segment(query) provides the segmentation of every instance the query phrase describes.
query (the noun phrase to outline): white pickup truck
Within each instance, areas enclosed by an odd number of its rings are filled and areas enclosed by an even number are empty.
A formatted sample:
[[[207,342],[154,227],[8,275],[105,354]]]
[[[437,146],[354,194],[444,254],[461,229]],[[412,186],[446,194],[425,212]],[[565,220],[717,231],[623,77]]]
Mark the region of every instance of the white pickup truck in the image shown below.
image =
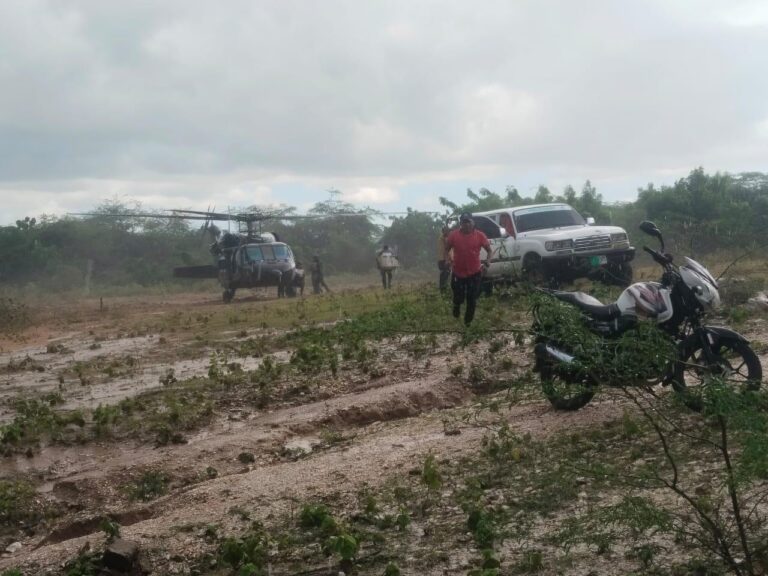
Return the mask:
[[[522,206],[474,213],[476,227],[488,236],[493,250],[490,266],[484,277],[490,282],[511,281],[525,279],[537,284],[570,280],[580,277],[590,277],[621,285],[629,285],[632,280],[632,268],[630,263],[635,254],[635,249],[630,244],[626,231],[620,227],[595,225],[592,218],[585,219],[569,205],[560,203]]]

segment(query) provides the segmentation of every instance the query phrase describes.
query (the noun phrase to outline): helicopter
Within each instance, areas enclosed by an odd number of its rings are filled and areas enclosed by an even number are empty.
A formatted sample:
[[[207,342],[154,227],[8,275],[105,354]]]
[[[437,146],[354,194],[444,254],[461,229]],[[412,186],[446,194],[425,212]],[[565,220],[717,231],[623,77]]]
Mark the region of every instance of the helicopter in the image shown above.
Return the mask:
[[[231,214],[193,211],[174,211],[174,214],[189,219],[202,219],[206,221],[203,230],[211,229],[216,240],[211,244],[209,250],[215,261],[215,265],[189,266],[176,267],[173,271],[174,278],[216,278],[223,288],[222,298],[225,303],[231,302],[238,288],[254,288],[277,287],[278,297],[296,297],[297,288],[303,280],[303,271],[297,269],[294,255],[289,245],[280,241],[277,233],[257,231],[255,225],[267,220],[281,219],[286,220],[305,218],[297,216],[250,213]],[[239,233],[222,232],[210,224],[213,221],[233,221],[239,223]]]
[[[209,249],[215,264],[174,267],[173,276],[179,278],[204,279],[217,279],[223,289],[222,296],[223,303],[231,303],[238,289],[277,287],[277,297],[295,297],[300,289],[303,294],[304,270],[298,267],[291,247],[280,239],[278,233],[261,231],[261,224],[266,221],[290,221],[341,216],[368,217],[370,212],[305,215],[290,214],[285,211],[271,212],[253,211],[237,213],[227,213],[176,209],[165,214],[151,213],[107,214],[111,217],[178,219],[205,221],[201,231],[209,233],[215,238]],[[223,231],[213,224],[214,221],[236,222],[238,226],[238,232]],[[73,215],[102,217],[106,214],[78,213]]]

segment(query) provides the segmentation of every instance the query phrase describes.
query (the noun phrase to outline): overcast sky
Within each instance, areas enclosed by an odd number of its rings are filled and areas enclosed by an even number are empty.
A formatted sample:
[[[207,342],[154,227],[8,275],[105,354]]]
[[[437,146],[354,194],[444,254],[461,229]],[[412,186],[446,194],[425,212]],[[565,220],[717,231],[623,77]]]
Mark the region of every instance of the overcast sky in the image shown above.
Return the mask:
[[[700,165],[709,171],[768,170],[768,1],[746,1],[464,1],[204,1],[1,0],[0,13],[0,225],[27,215],[85,210],[111,198],[140,201],[146,208],[199,208],[284,203],[304,209],[328,197],[328,189],[340,189],[348,201],[381,209],[438,209],[438,195],[461,201],[468,186],[502,192],[509,183],[526,195],[542,183],[557,193],[569,182],[579,189],[588,177],[607,200],[631,200],[646,183],[670,183]]]

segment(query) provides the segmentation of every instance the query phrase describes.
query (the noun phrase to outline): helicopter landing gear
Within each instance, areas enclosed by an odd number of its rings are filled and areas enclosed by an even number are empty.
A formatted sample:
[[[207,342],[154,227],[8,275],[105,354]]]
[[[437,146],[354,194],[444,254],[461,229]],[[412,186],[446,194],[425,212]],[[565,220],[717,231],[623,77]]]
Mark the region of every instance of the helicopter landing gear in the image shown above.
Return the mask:
[[[235,293],[235,289],[225,289],[222,294],[223,302],[226,303],[230,303],[234,297]]]

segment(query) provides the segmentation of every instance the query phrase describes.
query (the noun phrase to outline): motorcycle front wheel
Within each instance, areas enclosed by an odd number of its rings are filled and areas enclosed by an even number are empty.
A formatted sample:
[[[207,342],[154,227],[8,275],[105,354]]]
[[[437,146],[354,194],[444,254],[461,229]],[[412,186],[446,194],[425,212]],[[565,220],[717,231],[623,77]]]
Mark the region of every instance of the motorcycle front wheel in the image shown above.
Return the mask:
[[[539,370],[542,390],[544,394],[555,409],[569,411],[577,410],[589,403],[593,397],[595,392],[593,384],[588,377],[580,377],[574,374],[562,373],[551,363],[545,361],[540,363]]]
[[[681,351],[681,355],[675,365],[673,388],[681,397],[684,403],[693,410],[701,410],[703,406],[703,392],[707,383],[713,378],[719,378],[731,386],[743,391],[760,389],[762,381],[762,369],[760,360],[747,343],[741,340],[722,338],[712,348],[713,359],[709,362],[700,342],[693,341]]]

